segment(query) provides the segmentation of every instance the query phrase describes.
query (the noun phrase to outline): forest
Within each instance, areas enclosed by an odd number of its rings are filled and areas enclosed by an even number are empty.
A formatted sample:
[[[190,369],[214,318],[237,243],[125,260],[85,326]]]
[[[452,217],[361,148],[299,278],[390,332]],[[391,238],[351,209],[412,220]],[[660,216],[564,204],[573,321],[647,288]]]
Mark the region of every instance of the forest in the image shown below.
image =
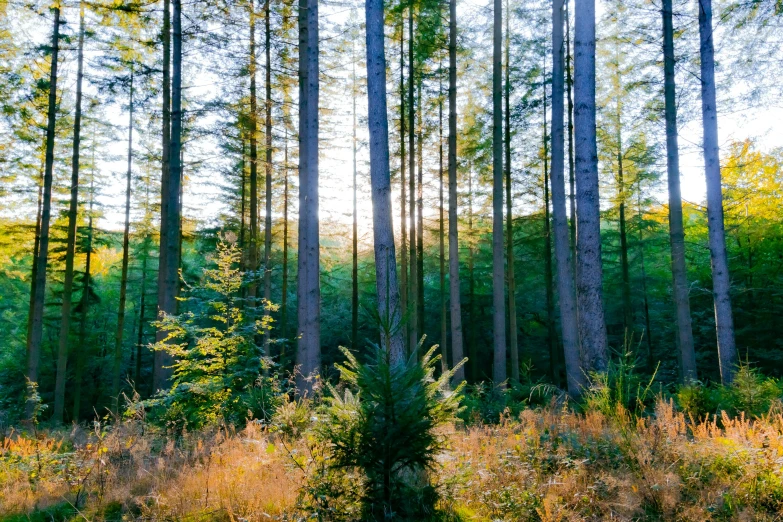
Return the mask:
[[[243,521],[281,520],[564,521],[592,520],[783,521],[783,324],[783,143],[780,73],[783,69],[783,2],[773,0],[0,0],[0,522],[188,520]]]

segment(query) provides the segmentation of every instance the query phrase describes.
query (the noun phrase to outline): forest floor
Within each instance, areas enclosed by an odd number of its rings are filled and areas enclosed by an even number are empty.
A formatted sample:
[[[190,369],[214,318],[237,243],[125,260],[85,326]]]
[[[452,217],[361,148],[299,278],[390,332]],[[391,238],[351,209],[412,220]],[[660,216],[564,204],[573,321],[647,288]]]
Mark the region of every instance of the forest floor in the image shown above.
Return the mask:
[[[554,521],[589,520],[729,520],[766,521],[783,520],[783,415],[774,411],[755,420],[716,416],[696,422],[677,411],[672,402],[659,400],[652,415],[635,420],[622,409],[608,415],[594,412],[580,414],[555,406],[524,411],[516,418],[505,417],[496,425],[452,426],[444,432],[449,448],[440,455],[432,477],[441,494],[439,520],[531,520]],[[166,439],[141,422],[124,422],[114,427],[96,424],[92,432],[80,427],[28,436],[12,430],[0,439],[0,521],[116,520],[223,520],[230,521],[305,520],[297,500],[307,477],[308,437],[286,439],[253,422],[240,432],[215,430]]]

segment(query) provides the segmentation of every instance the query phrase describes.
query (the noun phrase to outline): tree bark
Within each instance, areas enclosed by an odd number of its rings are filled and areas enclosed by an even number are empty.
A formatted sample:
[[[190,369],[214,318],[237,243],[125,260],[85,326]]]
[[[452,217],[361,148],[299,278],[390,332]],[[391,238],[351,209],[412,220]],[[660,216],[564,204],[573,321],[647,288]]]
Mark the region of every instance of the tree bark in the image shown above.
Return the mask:
[[[130,85],[128,143],[126,185],[125,218],[123,241],[123,251],[119,302],[113,366],[112,393],[112,411],[116,416],[119,412],[119,400],[123,342],[128,273],[129,253],[130,211],[131,202],[133,123],[134,102],[133,95],[133,71],[131,68]]]
[[[680,181],[675,74],[675,56],[674,52],[672,0],[663,0],[662,8],[663,28],[664,80],[667,160],[667,166],[669,201],[669,228],[672,274],[672,283],[677,329],[677,340],[679,348],[680,377],[683,384],[697,379],[697,374],[689,299],[689,289],[685,256],[684,229]]]
[[[442,75],[442,61],[439,65],[439,103],[438,107],[439,123],[438,131],[439,145],[439,226],[439,261],[440,277],[439,281],[440,309],[440,331],[441,363],[442,371],[446,372],[449,367],[448,352],[448,329],[446,287],[446,269],[445,236],[444,193],[443,143],[443,98]]]
[[[287,353],[286,348],[288,344],[288,260],[289,256],[288,235],[288,229],[289,225],[288,220],[289,195],[288,164],[288,122],[286,121],[284,144],[284,167],[283,165],[284,179],[283,222],[283,249],[282,272],[282,280],[281,317],[283,342],[281,346],[280,361],[281,368],[285,369],[287,362]]]
[[[419,109],[417,112],[418,116],[417,155],[418,168],[417,179],[417,284],[416,312],[417,320],[417,326],[422,334],[426,334],[424,312],[424,276],[423,221],[423,118],[422,91],[422,84],[423,80],[420,75],[417,82],[417,101]]]
[[[518,382],[520,378],[519,365],[518,331],[516,311],[514,240],[511,162],[511,139],[510,96],[511,92],[510,81],[510,23],[511,11],[509,7],[509,0],[506,0],[505,72],[505,157],[506,223],[506,255],[507,259],[509,334],[509,344],[512,379]]]
[[[573,397],[579,396],[585,384],[584,375],[581,370],[573,264],[571,258],[572,253],[567,220],[564,169],[564,144],[563,54],[563,0],[555,0],[553,7],[553,50],[552,107],[552,162],[551,181],[554,240],[562,340],[568,393]],[[572,223],[576,219],[572,213]],[[569,95],[569,113],[571,103]]]
[[[386,67],[384,47],[384,13],[383,0],[367,0],[365,4],[366,24],[367,79],[368,99],[368,120],[370,136],[370,167],[373,215],[374,246],[376,266],[376,285],[378,297],[378,312],[382,322],[381,340],[392,362],[396,364],[403,362],[405,354],[399,297],[399,287],[397,282],[395,248],[392,221],[391,188],[389,161],[388,123],[386,101]]]
[[[481,380],[476,340],[477,320],[475,281],[475,253],[473,243],[473,176],[472,165],[468,166],[468,212],[467,216],[468,224],[467,230],[468,246],[468,283],[469,305],[468,309],[470,321],[470,326],[468,330],[468,348],[469,360],[472,361],[471,368],[471,377],[474,384]]]
[[[600,205],[597,162],[595,84],[595,0],[576,0],[574,93],[575,101],[575,168],[577,207],[577,271],[576,275],[579,328],[583,371],[605,372],[608,366],[608,349],[602,297],[602,270],[600,224]]]
[[[270,0],[265,0],[264,8],[265,18],[265,56],[266,62],[265,95],[265,198],[264,263],[264,315],[269,318],[269,309],[266,305],[271,304],[271,258],[272,236],[272,178],[273,174],[272,163],[273,146],[272,135],[271,54],[271,35]],[[267,329],[264,333],[264,352],[266,356],[270,356],[271,330]]]
[[[576,200],[575,177],[574,146],[574,133],[573,118],[574,110],[572,94],[573,83],[572,72],[571,36],[569,6],[570,0],[565,0],[566,45],[565,49],[566,57],[566,64],[565,66],[568,109],[567,117],[568,121],[567,125],[568,143],[569,189],[570,217],[570,229],[571,253],[575,252],[576,246]],[[572,274],[576,274],[576,256],[572,254]]]
[[[449,102],[448,172],[449,182],[449,272],[452,364],[456,366],[463,358],[463,334],[461,312],[459,262],[457,180],[457,94],[456,67],[457,35],[456,0],[449,0],[449,90],[448,94]],[[457,384],[465,380],[464,366],[455,371],[454,380]]]
[[[59,336],[54,408],[52,421],[56,424],[63,423],[64,412],[66,375],[71,314],[75,249],[78,205],[81,116],[83,71],[84,27],[84,5],[80,1],[80,16],[77,59],[77,74],[75,112],[73,131],[73,150],[67,237],[65,269],[61,313],[61,320]]]
[[[172,314],[176,312],[176,298],[179,278],[180,226],[179,189],[181,182],[180,153],[181,113],[181,0],[174,0],[173,11],[174,18],[173,37],[173,81],[169,81],[172,57],[170,51],[172,37],[170,27],[169,0],[164,0],[163,25],[163,142],[162,158],[160,245],[157,306],[159,314],[163,313]],[[152,392],[168,388],[173,371],[172,367],[173,359],[169,353],[159,350],[154,353]],[[162,341],[168,335],[166,331],[160,328],[156,331],[156,341]],[[178,126],[176,138],[177,146],[174,151],[175,139],[174,126]]]
[[[544,187],[544,221],[545,249],[544,253],[545,263],[546,295],[547,323],[547,336],[550,359],[550,376],[553,382],[560,383],[560,360],[555,323],[553,270],[552,263],[552,244],[551,223],[549,203],[550,197],[549,184],[550,180],[548,159],[549,155],[548,147],[546,82],[543,81],[543,139]]]
[[[248,270],[251,274],[250,282],[248,286],[248,295],[252,310],[257,306],[256,298],[258,294],[258,259],[259,251],[258,238],[259,234],[258,183],[258,120],[257,97],[257,82],[256,78],[257,68],[256,23],[255,0],[249,0],[249,29],[250,33],[248,74],[249,78],[250,115],[249,119],[250,165],[249,194],[249,213]]]
[[[400,82],[399,86],[400,96],[400,148],[401,152],[400,169],[400,211],[401,247],[401,272],[400,289],[401,309],[403,324],[403,334],[406,350],[408,346],[408,333],[411,328],[407,318],[408,310],[408,247],[407,242],[408,227],[406,219],[407,196],[406,175],[406,145],[405,141],[406,133],[405,98],[404,67],[404,37],[405,33],[404,26],[404,10],[400,11],[401,20],[400,27]]]
[[[298,373],[297,378],[297,388],[301,394],[311,392],[313,383],[308,377],[320,372],[320,285],[318,196],[319,192],[318,136],[319,132],[319,54],[318,31],[318,0],[299,0],[299,175],[300,181],[299,200],[300,204],[298,260],[298,312],[299,332],[297,356]]]
[[[713,291],[717,341],[721,380],[724,385],[730,384],[733,380],[738,361],[734,335],[734,331],[730,293],[730,278],[725,238],[718,136],[712,18],[712,0],[699,0],[699,21],[701,68],[701,85],[705,167],[707,190],[707,212],[713,283]]]
[[[46,150],[43,189],[43,197],[38,255],[35,260],[36,265],[35,296],[33,310],[31,330],[27,340],[27,378],[31,383],[38,384],[38,375],[43,332],[43,323],[46,277],[48,263],[49,235],[51,208],[57,98],[57,65],[59,52],[60,16],[60,4],[56,3],[53,8],[54,14],[53,25],[51,62],[47,117]],[[26,417],[31,420],[34,412],[35,404],[28,396],[26,404]]]
[[[493,183],[493,290],[493,380],[496,385],[500,385],[507,380],[506,360],[505,301],[505,267],[503,212],[503,140],[502,52],[502,29],[503,23],[502,0],[494,0],[493,45],[493,76],[492,87],[493,119],[492,129]]]

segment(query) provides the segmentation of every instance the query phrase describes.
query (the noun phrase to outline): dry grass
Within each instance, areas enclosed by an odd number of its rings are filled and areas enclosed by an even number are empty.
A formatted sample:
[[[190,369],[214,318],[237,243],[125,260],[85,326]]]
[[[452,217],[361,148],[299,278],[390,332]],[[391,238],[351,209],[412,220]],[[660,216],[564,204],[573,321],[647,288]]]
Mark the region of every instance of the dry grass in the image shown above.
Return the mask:
[[[754,421],[724,417],[692,422],[668,402],[660,401],[653,416],[635,421],[622,410],[609,417],[594,412],[583,415],[553,408],[524,411],[517,419],[506,419],[501,425],[454,429],[447,434],[450,449],[439,458],[442,465],[437,477],[443,493],[442,508],[460,520],[557,521],[600,520],[670,520],[693,521],[730,520],[765,521],[783,520],[783,416],[774,413]],[[88,433],[78,429],[39,436],[38,441],[15,434],[0,440],[0,514],[24,514],[65,502],[77,506],[86,520],[138,520],[244,520],[297,519],[296,502],[302,476],[279,440],[253,424],[239,433],[220,431],[186,435],[174,441],[143,433],[144,425],[130,422],[110,431],[99,427]]]

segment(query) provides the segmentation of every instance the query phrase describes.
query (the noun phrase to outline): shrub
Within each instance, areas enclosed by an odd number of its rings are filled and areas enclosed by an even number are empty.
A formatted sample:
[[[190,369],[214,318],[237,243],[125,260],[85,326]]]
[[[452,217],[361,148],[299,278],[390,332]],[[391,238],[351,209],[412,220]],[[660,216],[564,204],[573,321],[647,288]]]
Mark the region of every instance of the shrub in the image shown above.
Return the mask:
[[[342,393],[330,385],[315,431],[324,448],[324,471],[338,477],[353,474],[359,476],[361,486],[353,490],[366,518],[422,519],[433,515],[437,494],[426,473],[434,467],[436,454],[444,448],[444,438],[436,432],[438,427],[452,420],[459,411],[462,385],[450,392],[447,386],[455,371],[445,372],[436,381],[433,376],[437,357],[432,357],[437,347],[432,348],[419,362],[415,353],[406,361],[392,363],[386,350],[375,346],[372,363],[363,364],[346,349],[342,349],[348,362],[337,366],[341,377]]]

